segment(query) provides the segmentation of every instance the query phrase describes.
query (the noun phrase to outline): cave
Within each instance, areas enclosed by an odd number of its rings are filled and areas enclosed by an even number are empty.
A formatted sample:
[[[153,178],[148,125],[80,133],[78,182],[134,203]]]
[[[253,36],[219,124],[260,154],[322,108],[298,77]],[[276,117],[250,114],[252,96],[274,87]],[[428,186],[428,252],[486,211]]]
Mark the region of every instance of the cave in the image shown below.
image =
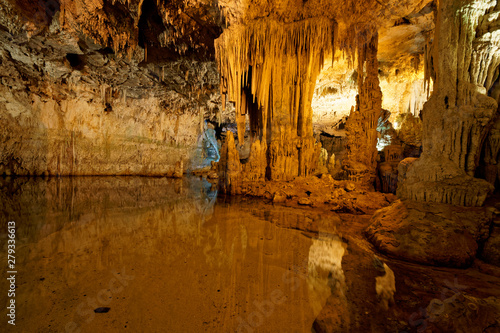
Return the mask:
[[[3,265],[0,292],[2,331],[11,332],[420,332],[500,332],[500,0],[274,0],[244,1],[216,0],[5,0],[0,2],[0,237]]]

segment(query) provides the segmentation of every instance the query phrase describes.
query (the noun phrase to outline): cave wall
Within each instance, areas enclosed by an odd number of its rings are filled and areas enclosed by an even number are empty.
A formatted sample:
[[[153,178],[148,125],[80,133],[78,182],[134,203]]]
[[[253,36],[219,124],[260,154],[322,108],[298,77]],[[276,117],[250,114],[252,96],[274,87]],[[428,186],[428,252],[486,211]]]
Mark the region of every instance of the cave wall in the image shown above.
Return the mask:
[[[43,79],[25,80],[9,59],[8,53],[2,59],[2,83],[0,87],[0,121],[3,129],[0,135],[1,149],[0,174],[31,175],[172,175],[179,170],[179,163],[183,164],[184,168],[196,167],[192,163],[204,120],[204,113],[208,113],[210,108],[217,108],[218,96],[216,89],[212,88],[213,100],[202,103],[181,92],[165,89],[160,78],[153,78],[147,69],[127,74],[130,85],[126,84],[111,86],[104,79],[100,82],[89,82],[89,78],[80,72],[72,69],[70,65],[62,63],[57,67],[52,67]],[[186,68],[192,72],[194,82],[197,74],[215,88],[218,77],[213,63],[172,63],[163,71],[177,79],[177,84],[190,88],[185,79]],[[114,66],[109,64],[102,67],[106,74],[115,77],[127,71],[127,67]]]
[[[159,7],[150,1],[30,1],[5,1],[0,4],[0,164],[0,175],[156,175],[179,176],[183,170],[202,165],[197,156],[196,148],[206,119],[222,118],[218,88],[219,76],[213,57],[213,47],[206,46],[217,32],[217,15],[207,15],[213,9],[210,5],[191,7],[172,4]],[[199,25],[205,26],[205,33],[200,33]]]

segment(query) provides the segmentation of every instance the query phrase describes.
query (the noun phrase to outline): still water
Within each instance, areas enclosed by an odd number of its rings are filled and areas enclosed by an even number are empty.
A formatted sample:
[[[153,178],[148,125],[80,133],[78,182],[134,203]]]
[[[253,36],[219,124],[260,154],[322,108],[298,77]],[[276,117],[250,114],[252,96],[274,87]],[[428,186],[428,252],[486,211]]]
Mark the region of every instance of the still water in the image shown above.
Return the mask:
[[[79,177],[81,178],[0,180],[0,221],[16,221],[16,326],[14,331],[27,332],[310,332],[314,321],[332,292],[341,295],[345,284],[341,264],[346,245],[333,231],[332,222],[310,212],[269,205],[247,199],[232,202],[217,196],[216,187],[201,178],[178,179],[118,177]],[[9,301],[6,294],[8,283],[2,278],[0,299],[3,310]],[[6,259],[7,228],[2,228],[0,238],[3,250],[2,257]],[[298,230],[296,225],[312,226],[310,232]]]

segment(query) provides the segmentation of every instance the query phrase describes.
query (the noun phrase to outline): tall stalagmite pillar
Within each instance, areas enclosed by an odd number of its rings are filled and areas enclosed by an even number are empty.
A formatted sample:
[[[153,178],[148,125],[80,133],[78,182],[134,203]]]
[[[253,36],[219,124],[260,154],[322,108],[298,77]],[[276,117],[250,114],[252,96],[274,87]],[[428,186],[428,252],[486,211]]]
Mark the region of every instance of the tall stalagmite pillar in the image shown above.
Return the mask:
[[[315,170],[319,149],[312,134],[312,111],[311,104],[317,76],[323,65],[325,56],[333,52],[334,32],[334,21],[323,18],[318,18],[289,23],[283,23],[272,20],[256,20],[246,25],[230,26],[215,42],[217,60],[221,75],[221,91],[224,103],[226,98],[235,103],[239,144],[244,141],[247,114],[250,122],[250,136],[253,143],[259,141],[260,152],[258,157],[252,156],[254,148],[249,159],[262,158],[262,153],[265,149],[266,161],[262,166],[263,170],[253,170],[261,174],[265,174],[269,180],[291,180],[298,176],[307,176]],[[246,177],[256,178],[243,172],[241,176],[244,181]]]
[[[369,42],[365,43],[360,39],[358,43],[358,64],[357,68],[358,76],[358,92],[356,108],[350,115],[346,125],[348,142],[347,149],[347,157],[344,163],[344,168],[348,174],[348,179],[371,187],[376,177],[377,153],[376,145],[377,143],[377,123],[382,110],[382,93],[379,85],[377,52],[378,50],[378,34],[374,33]]]
[[[499,14],[495,1],[479,0],[455,1],[438,1],[438,10],[435,36],[433,44],[432,62],[436,75],[433,94],[423,108],[423,154],[408,170],[405,175],[400,169],[397,195],[401,197],[421,201],[445,203],[457,205],[472,206],[481,206],[492,186],[484,180],[473,178],[481,150],[481,143],[486,133],[488,125],[495,114],[498,106],[495,100],[487,95],[487,91],[491,88],[495,70],[498,66],[498,49],[500,42],[493,37],[500,32],[499,24],[492,24]]]

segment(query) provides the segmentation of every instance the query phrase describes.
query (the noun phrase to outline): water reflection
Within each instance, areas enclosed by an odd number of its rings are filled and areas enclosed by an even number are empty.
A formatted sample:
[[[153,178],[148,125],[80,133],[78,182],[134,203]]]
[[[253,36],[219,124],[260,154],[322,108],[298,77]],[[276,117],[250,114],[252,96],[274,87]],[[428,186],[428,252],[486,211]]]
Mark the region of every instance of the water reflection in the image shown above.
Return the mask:
[[[322,234],[305,235],[293,226],[299,223],[321,229],[318,217],[252,202],[234,203],[219,201],[214,186],[202,179],[124,178],[82,178],[0,180],[0,216],[3,221],[13,220],[17,222],[19,282],[17,290],[18,314],[17,322],[22,331],[39,332],[85,332],[130,330],[136,332],[180,331],[184,332],[221,331],[260,332],[310,332],[314,320],[333,290],[342,295],[344,277],[341,264],[345,246],[338,236]],[[94,313],[96,308],[101,308],[106,313]],[[1,239],[3,245],[7,235],[2,234]]]
[[[323,295],[330,292],[339,299],[345,302],[345,295],[346,287],[345,278],[341,263],[347,246],[338,235],[328,234],[320,234],[318,238],[314,239],[309,251],[308,276],[309,290],[316,295]],[[324,304],[314,304],[315,308],[315,312],[319,313],[325,305]],[[318,299],[318,297],[313,298]]]

